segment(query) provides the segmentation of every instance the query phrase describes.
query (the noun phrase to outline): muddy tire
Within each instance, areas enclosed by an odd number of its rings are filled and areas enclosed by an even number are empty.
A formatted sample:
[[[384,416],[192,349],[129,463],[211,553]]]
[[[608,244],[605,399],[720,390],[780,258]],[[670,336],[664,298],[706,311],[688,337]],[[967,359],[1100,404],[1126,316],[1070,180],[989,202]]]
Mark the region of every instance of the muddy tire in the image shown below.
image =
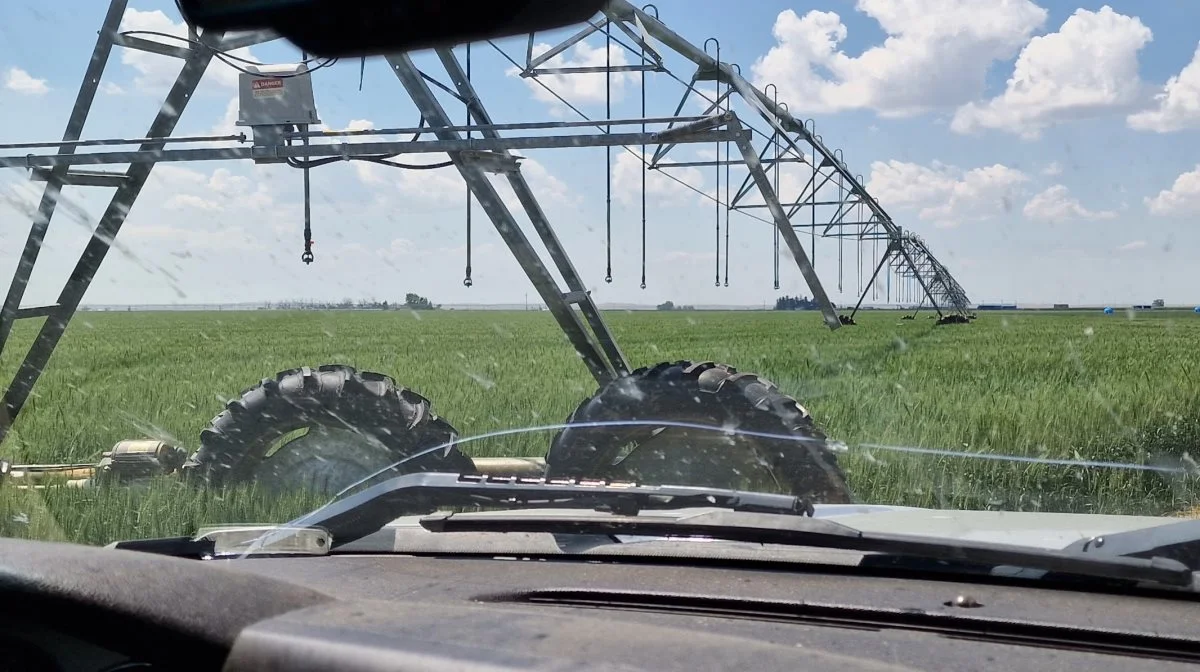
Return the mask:
[[[457,438],[456,429],[433,413],[428,400],[383,374],[357,371],[349,366],[327,365],[316,368],[305,367],[284,371],[243,392],[222,411],[201,434],[201,447],[183,467],[189,476],[214,487],[254,481],[268,490],[302,488],[333,493],[379,470],[411,457],[387,475],[424,471],[472,472],[475,465],[452,444]],[[271,451],[281,439],[302,430],[319,437],[339,436],[336,441],[308,441],[302,438]]]
[[[602,387],[595,395],[583,402],[567,420],[568,425],[629,421],[650,423],[625,427],[569,426],[556,436],[546,458],[549,476],[618,478],[630,472],[642,474],[656,465],[668,475],[692,470],[690,482],[674,481],[678,484],[730,487],[723,475],[738,470],[737,454],[748,455],[759,465],[768,469],[779,489],[823,503],[851,503],[851,493],[837,459],[806,409],[795,399],[782,393],[773,383],[754,374],[738,372],[735,368],[718,363],[680,361],[639,369]],[[729,433],[652,425],[656,420],[716,427],[734,427],[755,435],[735,434],[739,446],[730,446]],[[725,443],[705,455],[691,454],[691,442],[702,437],[726,437]],[[623,461],[616,461],[630,444],[636,446]],[[711,464],[723,459],[724,454],[735,461],[731,464]],[[691,437],[678,440],[678,431],[691,432]],[[668,441],[668,433],[675,432],[675,441]]]

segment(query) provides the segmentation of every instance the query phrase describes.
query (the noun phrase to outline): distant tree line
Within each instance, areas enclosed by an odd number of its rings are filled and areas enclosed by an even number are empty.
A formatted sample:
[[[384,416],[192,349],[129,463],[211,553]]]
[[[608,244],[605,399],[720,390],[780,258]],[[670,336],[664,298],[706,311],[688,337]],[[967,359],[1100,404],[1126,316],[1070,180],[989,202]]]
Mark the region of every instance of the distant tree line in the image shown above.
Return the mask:
[[[820,307],[817,301],[804,297],[783,296],[776,299],[775,310],[818,310]]]
[[[441,307],[436,305],[426,298],[415,293],[407,293],[403,303],[396,303],[385,300],[365,299],[354,300],[347,298],[337,301],[326,302],[309,300],[296,300],[266,303],[265,309],[270,310],[390,310],[406,309],[411,310],[433,310]]]
[[[691,305],[684,305],[676,306],[673,302],[668,300],[663,303],[656,306],[656,309],[661,311],[684,310],[686,311],[691,310],[695,310],[695,307]]]

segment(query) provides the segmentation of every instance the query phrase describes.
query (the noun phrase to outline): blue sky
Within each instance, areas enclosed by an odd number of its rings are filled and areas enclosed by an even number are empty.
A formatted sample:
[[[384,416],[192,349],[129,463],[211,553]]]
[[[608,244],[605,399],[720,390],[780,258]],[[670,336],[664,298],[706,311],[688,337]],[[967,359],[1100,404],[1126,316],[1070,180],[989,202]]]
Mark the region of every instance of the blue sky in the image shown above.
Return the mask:
[[[827,143],[844,151],[845,160],[899,224],[923,236],[975,301],[1103,303],[1200,302],[1195,261],[1200,242],[1195,221],[1200,211],[1200,71],[1200,5],[1188,2],[1120,3],[939,0],[827,0],[811,3],[660,0],[663,22],[696,44],[719,37],[723,60],[737,63],[756,83],[775,82],[792,109],[813,120]],[[86,300],[91,303],[229,302],[298,298],[398,298],[413,290],[445,303],[518,302],[534,292],[480,210],[475,213],[474,287],[463,288],[465,189],[453,169],[415,172],[341,162],[313,171],[315,265],[301,265],[300,173],[289,167],[210,162],[158,165]],[[730,287],[713,287],[713,202],[659,176],[648,191],[647,290],[639,289],[641,252],[638,159],[621,149],[613,150],[613,283],[605,284],[605,149],[529,150],[524,170],[582,275],[600,302],[762,304],[783,293],[809,294],[794,264],[785,258],[781,290],[772,288],[772,231],[762,222],[731,214]],[[8,0],[0,6],[0,143],[60,137],[107,3],[77,0],[43,3]],[[344,61],[313,76],[319,113],[328,129],[413,126],[419,116],[384,63],[371,58],[359,92],[357,61]],[[179,66],[178,60],[116,48],[84,137],[141,137]],[[108,189],[66,187],[72,208],[59,208],[26,304],[52,300],[108,200]],[[498,122],[575,119],[511,73],[511,65],[485,44],[474,48],[474,82]],[[0,175],[0,271],[7,282],[28,228],[28,209],[41,193],[21,172]],[[230,132],[237,73],[214,67],[184,114],[176,133]],[[817,241],[817,270],[835,303],[853,303],[859,287],[857,250],[847,245],[839,279],[836,241]],[[548,83],[592,117],[604,113],[603,80],[575,75]],[[171,2],[131,0],[126,29],[180,30]],[[667,116],[685,90],[662,74],[648,78],[648,115]],[[614,117],[638,117],[637,78],[614,83]],[[288,44],[255,45],[242,55],[268,63],[298,60]],[[596,37],[566,55],[572,63],[603,64],[604,42]],[[673,172],[704,193],[713,191],[715,168]],[[713,147],[679,147],[677,161],[711,157]],[[523,39],[500,44],[518,62],[523,58]],[[671,70],[686,80],[693,69],[668,55]],[[445,80],[428,55],[417,55],[418,64]],[[537,35],[537,43],[556,44],[564,33]]]

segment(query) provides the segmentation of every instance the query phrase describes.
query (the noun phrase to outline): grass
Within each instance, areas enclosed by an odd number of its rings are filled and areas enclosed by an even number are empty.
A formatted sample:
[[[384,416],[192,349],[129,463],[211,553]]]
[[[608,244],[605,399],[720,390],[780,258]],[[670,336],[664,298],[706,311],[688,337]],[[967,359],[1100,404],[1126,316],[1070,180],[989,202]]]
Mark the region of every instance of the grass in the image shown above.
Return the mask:
[[[745,312],[615,313],[607,316],[630,363],[641,365],[676,359],[712,359],[762,374],[802,401],[829,435],[852,446],[843,460],[860,500],[881,503],[1150,514],[1181,511],[1200,504],[1190,475],[910,454],[895,448],[918,447],[997,454],[1142,464],[1187,465],[1200,444],[1200,315],[1171,311],[1105,316],[1097,312],[983,313],[973,325],[934,327],[931,320],[901,321],[898,313],[860,313],[859,325],[830,333],[813,313]],[[220,313],[82,313],[76,317],[3,450],[7,458],[20,462],[93,461],[117,440],[146,436],[165,437],[193,450],[201,430],[229,398],[274,372],[298,366],[338,362],[389,374],[433,400],[435,409],[467,436],[512,427],[561,422],[595,385],[548,314],[484,312],[294,313],[261,311]],[[202,523],[281,520],[313,506],[305,499],[264,501],[249,491],[202,495],[171,482],[143,489],[21,491],[0,486],[0,534],[101,543],[117,538],[184,533]],[[543,434],[471,444],[473,455],[542,455],[551,435]],[[0,365],[5,382],[30,343],[37,325],[21,322]]]

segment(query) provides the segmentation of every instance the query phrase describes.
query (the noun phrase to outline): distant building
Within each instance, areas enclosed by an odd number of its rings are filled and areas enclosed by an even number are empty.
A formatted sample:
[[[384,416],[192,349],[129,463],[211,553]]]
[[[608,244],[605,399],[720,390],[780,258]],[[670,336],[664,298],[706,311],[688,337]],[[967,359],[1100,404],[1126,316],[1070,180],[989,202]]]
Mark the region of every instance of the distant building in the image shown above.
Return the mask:
[[[1163,299],[1155,299],[1152,303],[1152,308],[1161,308],[1165,307],[1165,303]]]
[[[1057,303],[1052,305],[1055,310],[1065,310],[1070,308],[1069,304],[1063,303]]]
[[[1016,303],[1012,304],[980,304],[977,306],[977,310],[1016,310],[1017,308]]]

